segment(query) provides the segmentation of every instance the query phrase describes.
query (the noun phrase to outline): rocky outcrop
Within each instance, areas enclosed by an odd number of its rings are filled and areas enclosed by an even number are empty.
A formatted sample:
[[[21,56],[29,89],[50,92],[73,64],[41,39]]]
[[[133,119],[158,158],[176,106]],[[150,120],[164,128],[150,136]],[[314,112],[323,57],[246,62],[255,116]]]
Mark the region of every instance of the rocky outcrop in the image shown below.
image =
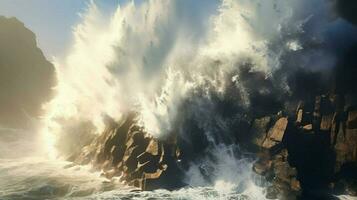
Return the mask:
[[[0,101],[0,126],[11,128],[28,128],[31,124],[31,119],[35,118],[41,115],[42,108],[42,104],[50,100],[52,88],[55,84],[55,79],[54,66],[46,59],[41,50],[37,47],[35,34],[25,27],[23,23],[14,18],[6,18],[0,16]]]
[[[288,122],[288,118],[284,116],[283,117],[281,113],[272,117],[273,121],[270,126],[266,127],[263,140],[258,144],[261,149],[258,153],[258,158],[257,162],[253,166],[253,170],[257,173],[265,177],[272,185],[267,188],[267,198],[271,199],[282,198],[291,199],[291,196],[297,195],[301,188],[299,182],[297,179],[297,173],[296,168],[290,167],[288,160],[288,151],[281,146],[287,128]]]
[[[257,162],[253,166],[254,171],[267,179],[271,184],[267,189],[267,197],[272,199],[276,198],[283,199],[333,199],[332,194],[344,194],[357,195],[357,159],[356,154],[357,150],[356,113],[355,101],[353,96],[329,95],[320,95],[312,99],[301,101],[296,105],[296,111],[292,113],[280,112],[274,115],[262,117],[252,120],[249,130],[252,145],[259,147]],[[173,189],[185,185],[181,182],[184,169],[184,165],[202,155],[198,150],[194,151],[188,148],[198,146],[203,139],[197,137],[197,143],[193,142],[192,146],[185,145],[180,137],[172,136],[168,138],[158,139],[153,137],[138,125],[135,113],[130,113],[121,123],[108,120],[106,131],[94,139],[90,144],[83,148],[80,154],[75,154],[69,159],[78,164],[91,164],[95,169],[103,171],[102,175],[108,178],[118,177],[127,184],[138,187],[144,190],[149,190],[161,188]]]
[[[273,125],[269,127],[259,119],[253,124],[260,124],[260,127],[265,127],[260,131],[267,130],[259,134],[267,136],[262,140],[262,137],[256,137],[255,143],[259,145],[261,149],[258,155],[259,159],[253,166],[254,171],[266,177],[273,185],[269,187],[267,197],[271,198],[290,199],[295,199],[299,197],[303,199],[335,199],[331,194],[342,194],[357,195],[357,130],[355,125],[357,109],[353,103],[357,103],[352,95],[320,95],[312,100],[301,101],[298,105],[295,114],[286,118],[282,116],[274,121]]]
[[[327,95],[320,95],[313,99],[299,102],[296,111],[292,114],[282,112],[252,120],[250,130],[252,145],[259,147],[257,162],[253,166],[253,170],[267,179],[272,184],[267,189],[267,197],[272,199],[276,198],[283,199],[296,199],[300,197],[304,199],[332,199],[331,194],[345,194],[356,195],[357,187],[356,142],[357,144],[356,114],[357,110],[353,104],[354,100],[352,96]],[[201,155],[192,153],[179,137],[173,136],[162,139],[154,138],[141,127],[137,125],[136,114],[132,112],[120,123],[109,120],[105,131],[94,139],[90,144],[83,148],[80,154],[75,154],[69,159],[78,164],[91,164],[95,169],[103,171],[102,175],[108,178],[118,177],[127,184],[138,187],[144,190],[163,188],[171,189],[183,186],[182,179],[183,172],[182,164],[188,163],[195,156]],[[198,146],[199,142],[193,144]],[[201,141],[202,137],[196,140]]]
[[[355,12],[357,8],[357,2],[353,0],[337,0],[336,2],[336,6],[338,14],[342,17],[354,24],[357,25],[357,17]]]
[[[282,142],[283,137],[288,123],[288,121],[286,117],[281,117],[281,118],[277,120],[272,128],[267,132],[267,136],[263,142],[262,145],[263,148],[271,148],[281,142]]]
[[[108,122],[106,130],[100,135],[94,139],[92,143],[85,147],[79,155],[74,155],[68,160],[72,160],[78,164],[91,164],[95,169],[104,171],[102,175],[108,178],[119,177],[125,184],[147,190],[162,188],[172,189],[179,186],[179,181],[180,172],[177,168],[176,163],[180,155],[180,151],[176,144],[176,139],[173,137],[162,140],[154,138],[141,127],[137,125],[136,114],[131,112],[122,123],[117,123],[113,121]]]

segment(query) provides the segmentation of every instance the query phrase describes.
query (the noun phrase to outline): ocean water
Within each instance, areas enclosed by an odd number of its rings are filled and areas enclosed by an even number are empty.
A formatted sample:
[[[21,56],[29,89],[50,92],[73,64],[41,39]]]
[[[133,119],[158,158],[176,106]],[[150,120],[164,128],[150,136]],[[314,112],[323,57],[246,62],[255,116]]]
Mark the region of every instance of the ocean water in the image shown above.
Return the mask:
[[[38,157],[26,157],[28,158],[8,159],[0,159],[0,199],[4,200],[59,199],[131,199],[170,199],[174,200],[197,199],[228,199],[235,200],[264,199],[264,189],[254,185],[247,187],[244,191],[226,190],[224,184],[220,184],[210,187],[189,187],[174,191],[161,190],[151,191],[141,191],[136,188],[128,187],[120,183],[118,179],[109,180],[100,176],[100,172],[91,172],[90,167],[86,166],[73,166],[70,162],[50,160]]]
[[[248,185],[244,190],[237,188],[227,190],[227,186],[223,183],[205,187],[190,187],[184,188],[174,191],[163,190],[147,191],[141,191],[136,188],[126,186],[120,183],[118,179],[109,180],[100,176],[100,172],[95,172],[91,171],[89,166],[76,166],[67,161],[51,160],[39,157],[26,157],[28,158],[6,159],[0,159],[0,200],[31,200],[54,199],[64,199],[79,200],[84,199],[95,200],[99,199],[104,200],[140,200],[144,199],[151,200],[157,199],[176,200],[201,200],[205,199],[210,200],[265,200],[265,188],[252,184]],[[356,200],[357,198],[343,195],[339,197],[342,200]]]

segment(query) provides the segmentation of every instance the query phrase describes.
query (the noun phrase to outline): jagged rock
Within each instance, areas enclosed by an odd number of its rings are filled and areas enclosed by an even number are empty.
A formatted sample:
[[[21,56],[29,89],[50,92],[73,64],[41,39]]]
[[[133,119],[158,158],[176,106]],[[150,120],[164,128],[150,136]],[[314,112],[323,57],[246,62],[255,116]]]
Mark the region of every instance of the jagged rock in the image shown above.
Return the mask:
[[[296,169],[292,167],[289,165],[287,157],[288,157],[288,151],[284,150],[273,158],[273,169],[275,177],[275,184],[279,186],[277,187],[281,189],[279,190],[284,190],[283,194],[284,193],[289,193],[293,186],[292,183],[295,184],[299,184],[299,183],[296,178],[297,174]],[[293,181],[297,181],[298,183],[297,183]]]
[[[272,186],[267,189],[267,198],[294,199],[301,194],[302,199],[326,198],[333,199],[330,193],[331,189],[343,191],[339,194],[350,194],[354,195],[357,190],[357,130],[355,127],[356,113],[353,106],[349,105],[343,110],[344,104],[337,94],[331,99],[324,95],[316,97],[312,102],[307,101],[300,102],[296,110],[296,118],[280,118],[268,132],[266,138],[261,146],[268,149],[271,155],[263,159],[259,159],[253,166],[253,170],[257,173],[264,176],[269,180],[271,180]]]
[[[262,145],[267,136],[267,132],[269,128],[269,126],[271,122],[271,117],[269,116],[267,116],[262,118],[256,119],[254,121],[251,129],[251,133],[253,136],[253,144],[260,146]]]
[[[281,118],[276,122],[274,126],[271,130],[270,139],[275,140],[273,141],[281,142],[282,140],[287,126],[288,120],[286,117],[282,117],[284,118]]]
[[[323,97],[321,96],[316,96],[315,98],[314,111],[313,115],[315,116],[319,116],[321,112],[321,106],[323,99],[322,101]]]
[[[271,180],[272,186],[268,187],[267,191],[266,198],[271,199],[277,199],[275,198],[284,199],[294,199],[300,190],[300,183],[297,179],[297,174],[296,169],[290,166],[288,162],[288,154],[286,150],[282,150],[277,154],[272,156],[267,155],[266,150],[258,155],[260,159],[257,162],[253,164],[253,169],[256,173],[266,177],[267,180]]]
[[[296,122],[297,124],[301,124],[303,120],[303,109],[299,109],[297,113],[297,118]]]
[[[159,145],[157,141],[153,140],[152,139],[146,149],[146,152],[154,156],[155,156],[159,154]]]
[[[253,168],[254,172],[255,172],[260,175],[265,175],[270,169],[271,171],[272,161],[270,160],[263,160],[265,161],[260,161],[253,164]]]
[[[331,114],[327,115],[322,116],[320,127],[320,129],[324,131],[328,131],[331,130],[332,126],[333,115]]]
[[[350,111],[348,114],[347,128],[352,129],[357,129],[357,111]]]
[[[291,179],[290,182],[291,190],[296,191],[297,192],[301,190],[300,182],[295,178],[295,177]]]
[[[101,135],[94,139],[92,143],[85,147],[79,155],[74,155],[76,164],[87,164],[92,163],[95,169],[103,171],[103,176],[107,178],[111,178],[115,176],[121,176],[121,180],[132,186],[139,187],[142,189],[150,189],[165,188],[165,184],[170,178],[170,173],[163,173],[170,167],[171,170],[175,169],[175,160],[177,160],[177,155],[176,140],[170,138],[165,141],[160,141],[152,137],[136,124],[136,114],[129,114],[122,123],[111,123]],[[166,154],[165,151],[172,152],[171,154]]]
[[[266,194],[266,198],[269,199],[277,199],[279,194],[280,193],[278,188],[274,186],[269,186],[267,189]]]
[[[145,172],[144,175],[145,179],[156,179],[160,177],[163,171],[165,171],[167,167],[165,164],[163,167],[163,169],[157,169],[156,172],[150,173]]]
[[[274,172],[276,176],[281,182],[290,183],[292,178],[296,176],[296,170],[295,170],[289,165],[287,161],[275,161],[274,164]]]
[[[308,131],[312,131],[313,127],[312,124],[308,124],[308,125],[303,126],[303,130]]]
[[[336,130],[335,136],[336,140],[335,144],[336,158],[336,167],[337,171],[343,164],[350,162],[356,162],[357,160],[357,129],[353,129],[354,127],[354,123],[356,116],[356,111],[350,111],[348,114],[347,122],[342,121],[335,127],[339,126],[338,133]],[[346,126],[347,123],[347,128]]]
[[[336,3],[336,8],[339,15],[348,21],[356,25],[357,25],[357,20],[355,12],[357,8],[357,2],[353,0],[337,0]]]
[[[343,143],[338,143],[335,145],[336,159],[336,168],[339,169],[339,168],[342,164],[348,160],[349,148],[349,146],[347,144]]]
[[[347,161],[357,161],[357,129],[347,129],[346,132],[346,138],[345,142],[348,147],[348,152]]]
[[[283,117],[278,120],[277,121],[275,124],[269,131],[266,138],[261,146],[268,149],[279,143],[283,140],[283,138],[287,125],[288,121],[286,117]]]

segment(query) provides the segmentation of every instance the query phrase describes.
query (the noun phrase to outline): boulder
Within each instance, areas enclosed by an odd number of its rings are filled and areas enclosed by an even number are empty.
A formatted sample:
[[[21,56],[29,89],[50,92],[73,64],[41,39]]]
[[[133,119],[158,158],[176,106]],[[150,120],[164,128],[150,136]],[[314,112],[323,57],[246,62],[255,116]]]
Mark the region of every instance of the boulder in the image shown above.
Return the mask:
[[[275,122],[274,126],[270,128],[262,145],[263,151],[258,154],[259,159],[253,166],[254,171],[270,180],[272,185],[267,190],[267,198],[294,199],[301,195],[301,199],[316,199],[316,197],[324,199],[329,199],[333,197],[330,192],[340,190],[342,194],[348,194],[352,195],[356,194],[357,188],[357,131],[356,124],[357,113],[352,106],[344,111],[326,96],[322,95],[317,97],[312,102],[300,102],[296,111],[296,118],[287,118],[281,117]],[[262,156],[265,152],[270,152],[270,156]],[[294,122],[289,122],[290,119],[294,119]]]
[[[291,189],[292,190],[297,192],[301,190],[300,182],[294,177],[294,179],[293,177],[290,181],[290,185]]]
[[[270,116],[265,116],[267,117],[264,117],[257,119],[254,120],[251,130],[251,134],[253,135],[253,144],[254,144],[260,147],[263,143],[267,136],[267,132],[272,119],[271,118]]]
[[[338,133],[337,134],[336,139],[336,143],[334,147],[336,154],[336,167],[337,171],[343,164],[350,162],[356,162],[357,160],[357,129],[351,129],[347,125],[347,127],[344,131],[343,126],[343,124],[340,124],[340,128]],[[349,120],[351,119],[353,115],[349,115]]]
[[[142,128],[137,125],[136,115],[132,113],[128,115],[122,123],[114,123],[107,127],[103,133],[93,140],[91,144],[83,148],[81,154],[72,156],[76,164],[92,164],[95,170],[103,170],[103,176],[109,179],[116,176],[121,176],[121,180],[132,186],[139,187],[144,190],[151,189],[166,188],[170,175],[169,173],[162,173],[167,169],[169,164],[172,169],[178,169],[175,165],[179,152],[176,146],[176,140],[171,138],[166,141],[160,141],[153,137]],[[166,150],[172,153],[165,154]],[[172,186],[170,181],[170,187]]]
[[[297,124],[301,124],[303,121],[303,109],[299,109],[297,113],[296,122]]]
[[[272,132],[269,134],[270,139],[275,140],[273,141],[281,142],[283,138],[288,122],[288,119],[286,117],[282,117],[275,123],[274,127],[270,130]]]
[[[346,132],[346,139],[345,143],[347,144],[348,148],[348,154],[347,161],[357,161],[357,129],[347,129]]]
[[[159,143],[155,140],[152,139],[147,147],[145,151],[146,152],[154,156],[155,156],[159,154]]]
[[[357,111],[351,111],[348,113],[348,117],[347,126],[349,129],[357,129]]]
[[[261,160],[253,164],[253,171],[258,174],[260,175],[264,175],[267,174],[269,170],[271,170],[272,165],[272,161],[270,160]]]
[[[268,132],[267,136],[262,145],[262,147],[267,148],[269,148],[268,149],[281,142],[282,142],[286,128],[287,128],[288,120],[286,117],[281,117],[283,118],[278,119],[275,124]]]
[[[308,124],[304,126],[303,125],[303,130],[306,131],[312,131],[313,128],[312,124]]]
[[[332,126],[333,114],[328,114],[330,115],[326,115],[322,116],[321,122],[320,125],[320,130],[327,131],[331,130]]]

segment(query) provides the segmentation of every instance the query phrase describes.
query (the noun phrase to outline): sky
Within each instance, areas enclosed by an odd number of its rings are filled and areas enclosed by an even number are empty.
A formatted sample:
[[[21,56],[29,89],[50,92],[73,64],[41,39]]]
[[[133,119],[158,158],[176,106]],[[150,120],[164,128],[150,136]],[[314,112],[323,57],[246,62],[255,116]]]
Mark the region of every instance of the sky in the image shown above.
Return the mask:
[[[54,56],[59,57],[64,55],[66,50],[70,45],[72,37],[72,29],[80,20],[80,15],[78,14],[85,11],[90,0],[0,0],[0,15],[8,17],[16,17],[25,24],[25,26],[36,34],[38,44],[48,59]],[[123,4],[127,0],[94,0],[101,8],[106,10],[109,12],[115,9],[119,4]]]

